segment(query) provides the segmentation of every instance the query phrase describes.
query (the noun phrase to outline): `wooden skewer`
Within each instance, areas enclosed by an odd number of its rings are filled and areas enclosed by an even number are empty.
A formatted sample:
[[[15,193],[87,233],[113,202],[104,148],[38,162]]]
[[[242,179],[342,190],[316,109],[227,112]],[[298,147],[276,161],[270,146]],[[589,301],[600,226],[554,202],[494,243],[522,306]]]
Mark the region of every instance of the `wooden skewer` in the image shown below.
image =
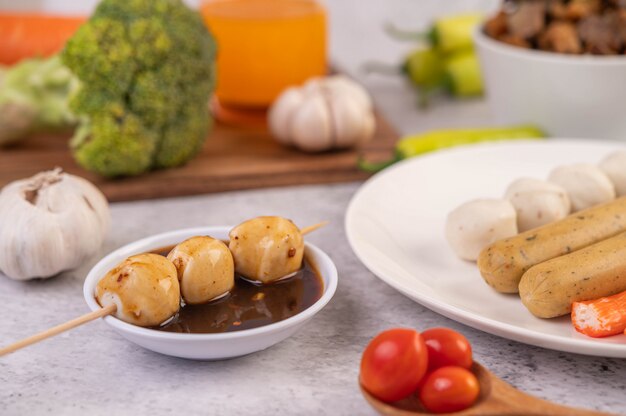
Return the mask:
[[[25,347],[59,334],[73,328],[94,320],[111,314],[115,312],[117,308],[115,304],[111,304],[106,307],[89,313],[54,327],[48,329],[44,331],[29,337],[3,348],[0,348],[0,356],[8,354]]]
[[[11,353],[25,347],[54,336],[81,325],[99,318],[115,313],[116,309],[116,304],[111,304],[106,307],[89,313],[54,327],[46,330],[0,349],[0,357]],[[306,227],[300,230],[301,234],[305,235],[314,231],[328,224],[330,221],[325,221]]]
[[[330,223],[328,222],[330,221],[322,221],[322,222],[309,226],[302,228],[300,231],[302,235],[305,235],[325,226]]]

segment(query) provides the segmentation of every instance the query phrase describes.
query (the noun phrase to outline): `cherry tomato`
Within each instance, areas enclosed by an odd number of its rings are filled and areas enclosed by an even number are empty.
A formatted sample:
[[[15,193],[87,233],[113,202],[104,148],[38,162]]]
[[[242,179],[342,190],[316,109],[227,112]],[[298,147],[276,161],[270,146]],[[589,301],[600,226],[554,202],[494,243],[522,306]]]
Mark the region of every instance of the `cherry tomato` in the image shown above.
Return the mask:
[[[471,368],[473,362],[471,345],[463,335],[450,329],[444,328],[433,328],[423,332],[422,336],[426,345],[428,350],[429,372],[441,367],[448,366],[459,366],[467,369]]]
[[[385,331],[376,336],[367,346],[362,357],[360,369],[360,379],[363,387],[375,396],[384,401],[391,402],[396,401],[408,396],[414,392],[426,372],[428,364],[428,359],[426,346],[419,332],[411,329],[398,328]]]
[[[454,366],[442,367],[427,375],[425,382],[419,393],[420,400],[426,409],[434,413],[443,413],[460,411],[469,407],[475,402],[478,397],[480,389],[478,381],[474,374],[465,368]]]

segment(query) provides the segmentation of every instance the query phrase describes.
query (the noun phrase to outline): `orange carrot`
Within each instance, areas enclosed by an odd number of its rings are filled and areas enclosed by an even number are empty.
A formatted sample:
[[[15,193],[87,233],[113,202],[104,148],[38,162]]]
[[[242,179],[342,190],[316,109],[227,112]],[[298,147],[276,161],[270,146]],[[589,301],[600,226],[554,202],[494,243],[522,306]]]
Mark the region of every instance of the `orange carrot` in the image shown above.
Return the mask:
[[[590,301],[573,302],[571,316],[573,325],[577,331],[591,337],[604,337],[619,334],[623,332],[626,333],[626,291],[615,295]]]
[[[81,17],[67,17],[36,14],[26,14],[2,12],[0,16],[0,64],[11,65],[25,58],[40,56],[49,56],[61,50],[66,42],[87,18]]]

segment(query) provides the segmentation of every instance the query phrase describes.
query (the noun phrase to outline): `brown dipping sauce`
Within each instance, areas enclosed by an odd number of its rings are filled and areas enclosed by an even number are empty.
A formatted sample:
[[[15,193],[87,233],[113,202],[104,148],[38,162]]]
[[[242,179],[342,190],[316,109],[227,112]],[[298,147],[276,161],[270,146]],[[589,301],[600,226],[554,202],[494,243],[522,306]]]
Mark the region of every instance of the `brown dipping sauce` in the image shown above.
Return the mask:
[[[215,301],[199,305],[186,305],[170,320],[164,325],[151,328],[160,331],[184,333],[217,333],[237,331],[259,327],[284,320],[303,311],[320,299],[323,293],[324,284],[315,265],[305,255],[302,268],[292,277],[272,284],[260,285],[252,283],[236,275],[234,288],[228,295]],[[152,253],[166,256],[174,246],[155,250]]]

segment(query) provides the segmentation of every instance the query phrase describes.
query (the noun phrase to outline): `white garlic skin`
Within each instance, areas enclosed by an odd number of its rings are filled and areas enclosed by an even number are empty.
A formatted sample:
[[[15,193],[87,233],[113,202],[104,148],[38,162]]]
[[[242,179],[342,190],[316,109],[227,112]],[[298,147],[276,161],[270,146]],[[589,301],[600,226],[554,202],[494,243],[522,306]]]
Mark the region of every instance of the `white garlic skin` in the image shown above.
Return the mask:
[[[270,109],[268,116],[269,127],[275,138],[282,144],[296,147],[301,150],[309,152],[318,152],[333,149],[339,149],[357,146],[370,140],[373,136],[375,129],[375,121],[372,101],[365,89],[343,75],[311,79],[301,87],[290,87],[279,96]]]
[[[103,194],[91,183],[79,177],[65,173],[58,169],[35,175],[31,178],[13,182],[4,187],[0,193],[0,271],[12,279],[23,280],[52,277],[63,271],[75,268],[98,251],[102,244],[110,221],[110,215],[107,201]]]

